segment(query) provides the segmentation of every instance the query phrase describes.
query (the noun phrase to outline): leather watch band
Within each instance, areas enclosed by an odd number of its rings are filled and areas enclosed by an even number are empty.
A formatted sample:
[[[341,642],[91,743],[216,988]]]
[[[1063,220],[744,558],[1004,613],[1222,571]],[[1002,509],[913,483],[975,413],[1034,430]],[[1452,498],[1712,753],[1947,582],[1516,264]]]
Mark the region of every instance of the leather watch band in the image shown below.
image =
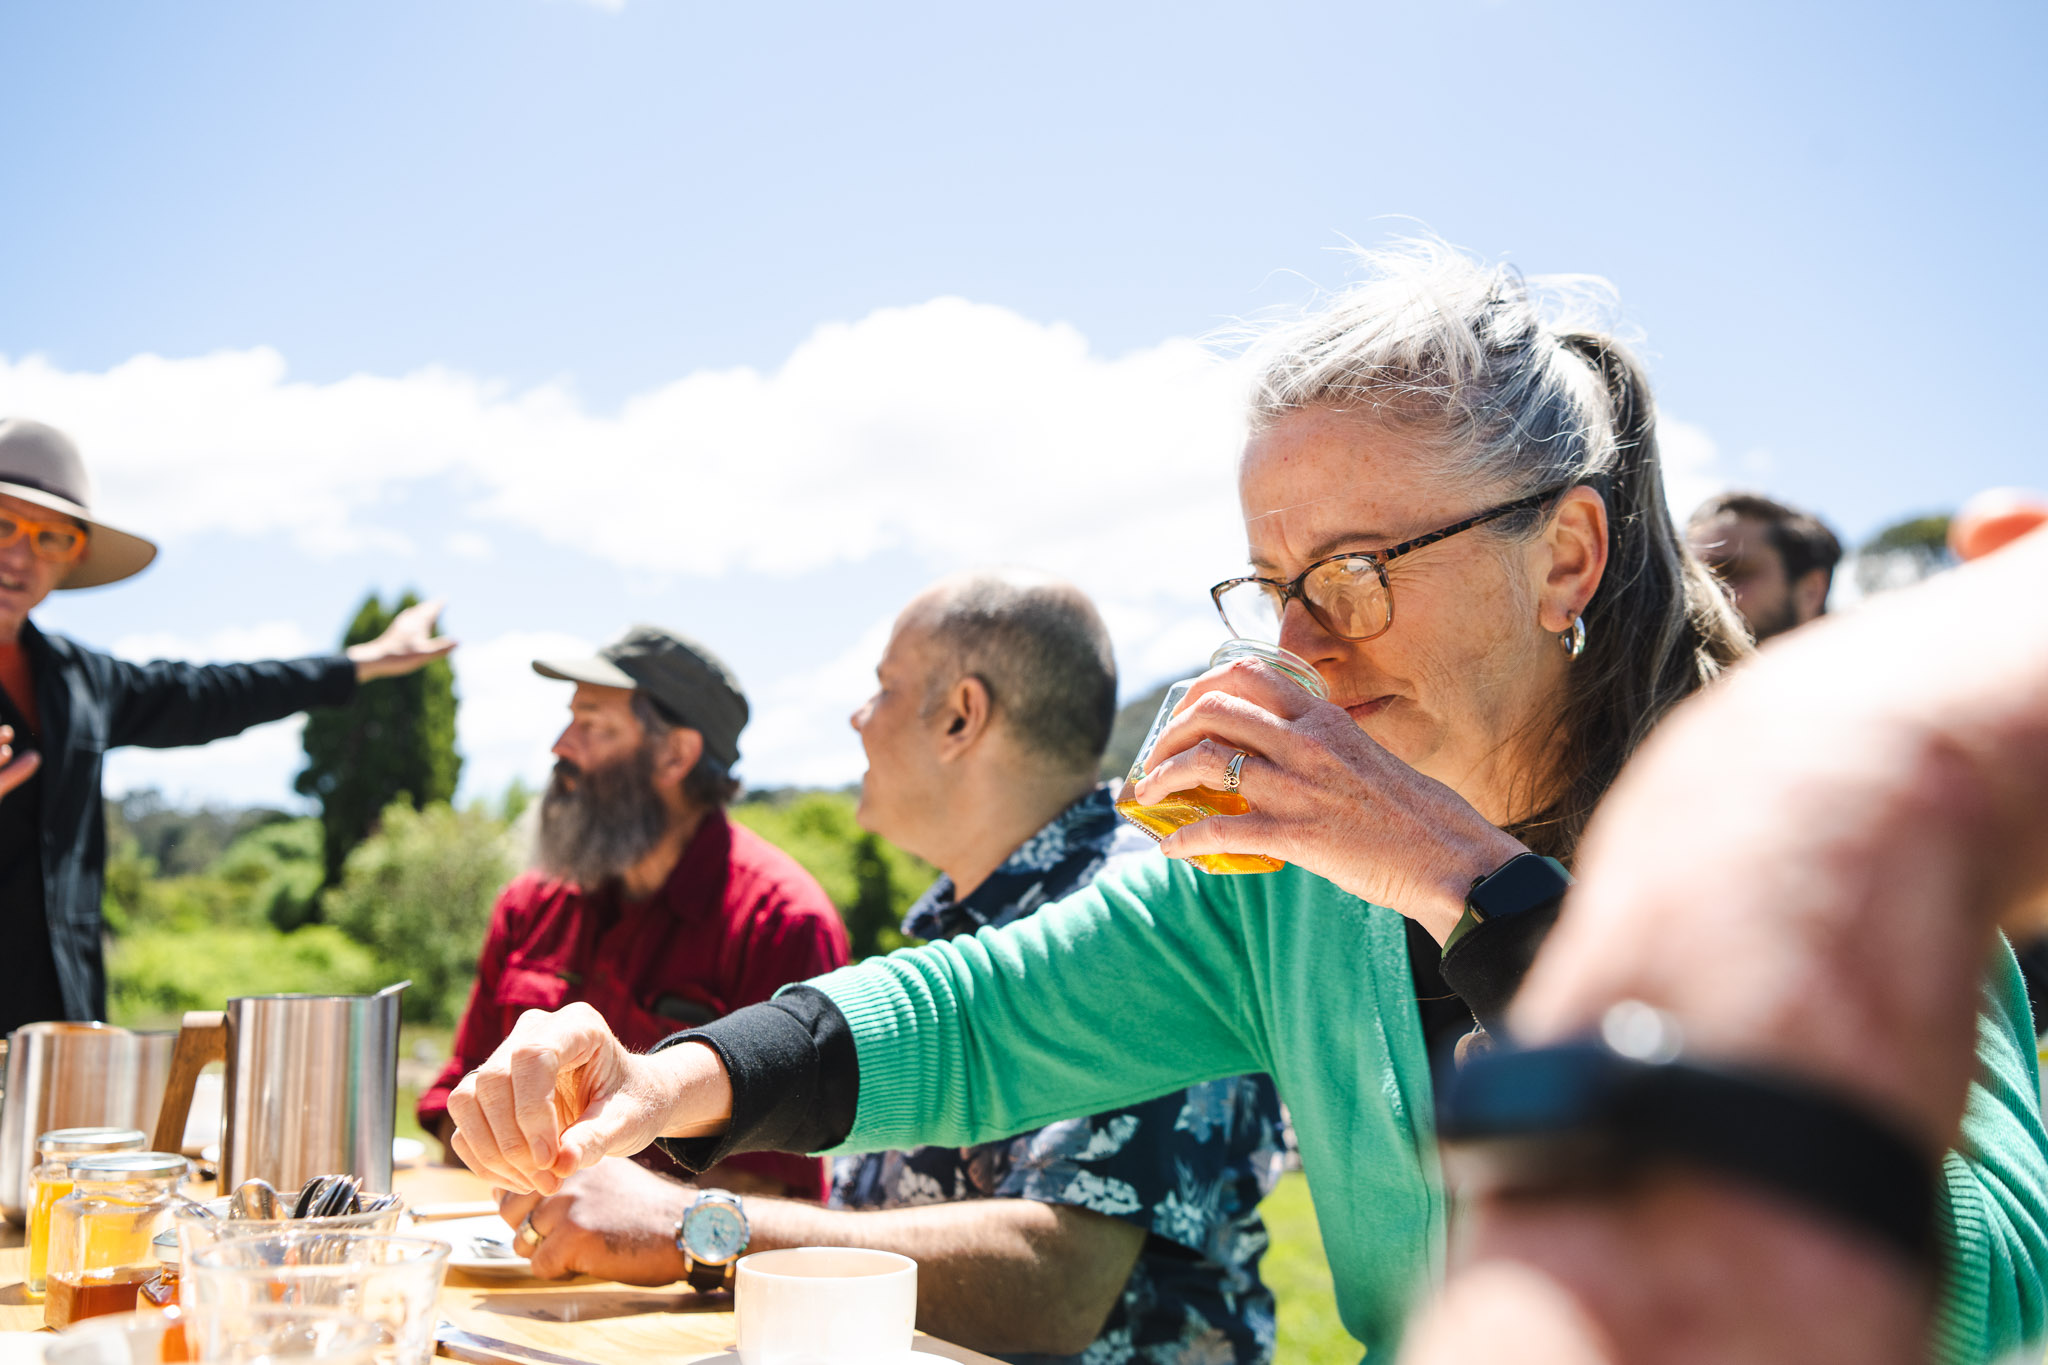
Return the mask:
[[[1682,1163],[1735,1178],[1847,1227],[1923,1266],[1933,1264],[1937,1161],[1884,1114],[1804,1080],[1753,1068],[1701,1064],[1680,1059],[1676,1043],[1641,1056],[1623,1054],[1603,1039],[1532,1049],[1499,1050],[1477,1057],[1459,1070],[1442,1091],[1438,1128],[1449,1167],[1469,1186],[1535,1192],[1614,1187],[1654,1163]],[[1663,1016],[1636,1001],[1609,1012],[1634,1011],[1636,1020]]]

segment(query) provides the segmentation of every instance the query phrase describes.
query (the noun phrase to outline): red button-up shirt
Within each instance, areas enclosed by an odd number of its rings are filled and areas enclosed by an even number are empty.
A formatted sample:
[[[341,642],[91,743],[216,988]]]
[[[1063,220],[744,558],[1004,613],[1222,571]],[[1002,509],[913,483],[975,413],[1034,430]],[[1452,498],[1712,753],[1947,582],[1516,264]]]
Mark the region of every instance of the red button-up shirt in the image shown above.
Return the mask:
[[[828,972],[848,962],[849,940],[837,911],[815,879],[788,855],[716,810],[708,814],[661,890],[644,901],[626,900],[614,885],[587,896],[573,884],[526,873],[500,894],[480,959],[478,975],[447,1066],[418,1104],[419,1121],[430,1130],[446,1112],[449,1091],[501,1044],[525,1009],[554,1010],[576,1000],[592,1004],[626,1045],[642,1052],[674,1032],[768,998],[781,986]],[[761,1152],[734,1158],[735,1165],[783,1180],[796,1197],[824,1198],[825,1164],[812,1158]]]

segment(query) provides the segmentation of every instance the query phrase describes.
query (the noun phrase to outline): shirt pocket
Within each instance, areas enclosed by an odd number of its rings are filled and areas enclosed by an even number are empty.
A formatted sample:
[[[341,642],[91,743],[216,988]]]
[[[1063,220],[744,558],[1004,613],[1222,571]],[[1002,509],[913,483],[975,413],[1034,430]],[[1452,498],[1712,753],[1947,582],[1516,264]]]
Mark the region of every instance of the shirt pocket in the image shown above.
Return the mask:
[[[546,1011],[555,1011],[568,1003],[572,984],[554,972],[507,965],[501,974],[498,995],[500,1004],[514,1010],[536,1009]]]

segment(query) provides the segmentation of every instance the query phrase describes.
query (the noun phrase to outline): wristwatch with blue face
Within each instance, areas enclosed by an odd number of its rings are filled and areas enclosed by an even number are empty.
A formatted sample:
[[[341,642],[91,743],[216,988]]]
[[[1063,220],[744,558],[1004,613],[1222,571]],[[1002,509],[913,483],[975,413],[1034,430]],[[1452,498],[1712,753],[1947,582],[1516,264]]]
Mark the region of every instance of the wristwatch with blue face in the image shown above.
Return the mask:
[[[726,1191],[710,1190],[701,1192],[675,1227],[675,1243],[684,1258],[687,1283],[700,1292],[711,1292],[731,1287],[735,1262],[745,1253],[750,1240],[750,1226],[740,1199]]]

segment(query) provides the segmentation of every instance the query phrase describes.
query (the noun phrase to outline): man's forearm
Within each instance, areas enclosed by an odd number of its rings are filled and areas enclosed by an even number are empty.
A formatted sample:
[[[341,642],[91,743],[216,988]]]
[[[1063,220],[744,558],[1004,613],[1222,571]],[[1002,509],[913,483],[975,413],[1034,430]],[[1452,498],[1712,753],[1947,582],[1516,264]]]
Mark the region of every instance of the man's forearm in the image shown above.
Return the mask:
[[[2039,533],[1982,563],[1795,634],[1670,720],[1615,787],[1589,835],[1565,917],[1532,971],[1513,1014],[1519,1035],[1538,1042],[1586,1029],[1617,999],[1639,997],[1676,1015],[1693,1049],[1814,1075],[1855,1092],[1913,1124],[1935,1150],[1947,1143],[1961,1105],[1978,977],[1993,925],[2018,914],[2048,891],[2048,618],[2038,597],[2048,578],[2048,533]],[[1730,799],[1708,810],[1698,794],[1710,782]]]
[[[1988,561],[1793,635],[1669,721],[1608,797],[1579,861],[1580,882],[1512,1014],[1521,1040],[1546,1043],[1590,1028],[1618,1000],[1643,999],[1673,1016],[1692,1056],[1774,1068],[1852,1094],[1917,1131],[1930,1154],[1952,1143],[1971,1066],[1976,989],[1994,924],[2021,915],[2048,890],[2048,623],[2038,597],[2048,578],[2048,534],[2039,533]],[[1472,1205],[1444,1297],[1411,1345],[1426,1365],[1495,1358],[1503,1344],[1544,1360],[1916,1361],[1928,1306],[1925,1282],[1894,1255],[1787,1206],[1695,1171],[1673,1169],[1654,1186],[1600,1196],[1488,1197]]]
[[[750,1198],[744,1201],[753,1232],[750,1250],[809,1245],[857,1246],[896,1252],[918,1261],[918,1327],[933,1335],[982,1352],[1077,1354],[1095,1338],[1127,1281],[1146,1234],[1137,1226],[1081,1209],[1021,1199],[985,1199],[890,1210],[835,1210],[793,1201]]]

